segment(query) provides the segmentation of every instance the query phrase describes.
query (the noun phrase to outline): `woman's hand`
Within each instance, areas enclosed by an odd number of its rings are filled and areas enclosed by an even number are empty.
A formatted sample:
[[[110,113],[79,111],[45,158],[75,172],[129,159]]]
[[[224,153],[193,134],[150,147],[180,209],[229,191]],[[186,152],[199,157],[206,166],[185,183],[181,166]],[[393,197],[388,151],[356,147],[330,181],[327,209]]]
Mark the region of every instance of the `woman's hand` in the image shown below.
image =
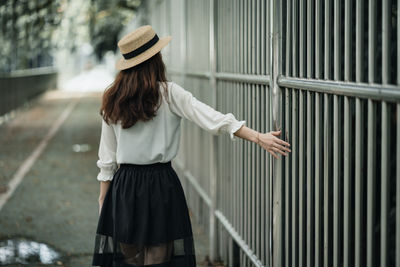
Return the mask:
[[[100,198],[98,199],[99,207],[99,215],[100,215],[104,200],[104,198]]]
[[[288,148],[290,144],[278,138],[279,137],[281,133],[281,129],[280,131],[273,131],[266,133],[260,133],[259,132],[257,140],[258,139],[257,143],[263,148],[268,151],[271,155],[278,159],[278,157],[277,153],[287,156],[286,152],[290,152],[292,151]]]
[[[260,133],[244,125],[240,129],[235,132],[234,135],[241,138],[255,143],[259,145],[266,150],[273,156],[278,159],[277,153],[287,156],[287,153],[284,151],[291,152],[289,148],[290,144],[278,138],[282,131],[273,131],[266,133]]]
[[[101,181],[100,184],[100,192],[98,200],[99,204],[99,214],[100,214],[103,203],[106,196],[109,188],[110,186],[111,181],[110,180],[108,181]]]

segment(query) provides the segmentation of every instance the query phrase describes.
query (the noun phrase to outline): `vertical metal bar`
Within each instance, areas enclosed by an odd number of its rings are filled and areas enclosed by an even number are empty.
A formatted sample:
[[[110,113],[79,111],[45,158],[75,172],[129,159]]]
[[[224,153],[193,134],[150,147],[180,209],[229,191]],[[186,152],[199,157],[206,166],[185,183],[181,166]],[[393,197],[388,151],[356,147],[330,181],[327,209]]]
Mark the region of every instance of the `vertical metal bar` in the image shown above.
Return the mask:
[[[400,5],[398,2],[397,5],[397,45],[396,49],[397,55],[397,85],[400,85],[400,15],[399,17],[400,11]],[[396,113],[399,114],[399,112]],[[396,255],[398,255],[397,252]],[[395,202],[398,203],[400,202]],[[399,140],[398,138],[397,140]],[[398,164],[397,166],[399,166]]]
[[[212,262],[218,259],[218,246],[217,237],[218,235],[217,220],[215,216],[215,211],[218,207],[217,200],[217,177],[218,171],[216,161],[218,157],[218,153],[217,148],[218,144],[217,136],[211,134],[210,136],[210,195],[212,202],[210,209],[210,257]],[[215,76],[216,68],[216,49],[215,45],[216,31],[216,26],[215,19],[216,15],[215,8],[216,3],[214,0],[210,0],[210,8],[209,17],[210,21],[209,28],[209,47],[210,55],[209,53],[210,75],[210,86],[212,89],[212,106],[216,109],[217,101],[217,84]]]
[[[322,97],[320,93],[315,93],[315,244],[314,248],[315,262],[315,267],[319,267],[323,264],[321,256],[322,254],[320,241],[322,240],[321,235],[321,230],[323,227],[323,222],[321,218],[323,195],[321,191],[323,180],[322,181],[323,174],[323,165],[322,142],[323,134],[322,136],[321,126],[323,126],[322,113]],[[315,78],[318,79],[322,78],[323,63],[322,62],[323,57],[322,52],[323,47],[322,42],[323,35],[322,30],[322,18],[323,14],[322,5],[322,0],[315,0]]]
[[[292,24],[291,20],[292,16],[291,9],[291,0],[287,0],[286,5],[287,13],[286,18],[287,16],[286,27],[286,55],[285,57],[286,61],[285,65],[286,67],[286,71],[285,75],[290,77],[292,68],[291,64],[292,60],[291,52],[292,41],[291,43],[292,29]]]
[[[400,102],[397,105],[397,125],[396,144],[397,142],[396,151],[396,247],[395,251],[396,257],[396,267],[400,267],[400,182],[398,182],[400,177],[400,119]],[[397,85],[400,85],[400,15],[399,17],[400,11],[400,6],[398,2],[397,5],[397,61]]]
[[[340,191],[341,186],[340,183],[341,157],[339,136],[340,132],[340,115],[339,102],[340,100],[338,95],[334,95],[334,131],[333,142],[334,140],[333,149],[333,162],[334,166],[333,171],[333,181],[334,185],[333,206],[334,218],[333,227],[333,266],[339,266],[341,259],[340,243],[342,242],[340,230],[341,217],[340,204]],[[340,62],[341,56],[341,45],[342,39],[340,30],[341,24],[341,10],[340,1],[334,1],[334,72],[334,80],[341,80],[341,66]]]
[[[296,266],[298,258],[298,226],[297,221],[298,223],[298,209],[297,211],[298,203],[298,182],[299,178],[298,161],[298,144],[297,139],[298,127],[297,112],[298,106],[297,99],[296,95],[298,94],[298,90],[293,90],[292,93],[292,145],[291,143],[292,151],[292,266]]]
[[[382,102],[382,126],[381,141],[382,139],[381,148],[381,235],[380,246],[381,250],[380,257],[380,262],[381,266],[387,266],[388,245],[387,241],[388,233],[388,208],[390,195],[390,191],[388,190],[389,182],[389,172],[388,168],[389,154],[390,139],[389,141],[390,124],[388,121],[388,106],[386,102]],[[389,56],[390,32],[391,9],[390,11],[391,5],[390,0],[383,0],[382,3],[382,84],[388,84],[389,80],[390,58]]]
[[[234,245],[234,240],[231,235],[229,235],[228,242],[228,251],[229,249],[228,257],[229,255],[228,260],[228,264],[229,266],[233,266],[234,262],[234,251],[233,247]]]
[[[325,53],[324,60],[324,78],[328,80],[332,78],[331,75],[331,13],[330,15],[331,8],[331,0],[325,0],[325,32],[324,39],[325,37],[324,48]]]
[[[293,218],[291,213],[292,209],[292,198],[291,189],[293,182],[291,177],[291,173],[292,154],[290,153],[285,162],[285,242],[285,246],[284,251],[285,257],[284,261],[286,266],[291,266],[292,255],[291,254],[291,245],[293,242],[293,235],[290,229],[293,222]],[[286,62],[285,64],[286,70],[285,72],[286,76],[290,76],[292,68],[291,63],[292,62],[291,51],[292,41],[291,43],[292,29],[292,24],[291,20],[292,16],[291,9],[292,5],[290,0],[286,0],[286,8],[287,12],[286,17],[286,57],[285,55]],[[285,140],[291,143],[292,132],[290,122],[291,124],[290,117],[291,107],[290,103],[291,89],[286,88],[285,97],[285,127],[286,131],[285,136]]]
[[[323,58],[322,51],[321,51],[323,47],[322,44],[322,11],[322,0],[315,0],[315,75],[316,79],[317,79],[321,78],[323,66],[322,60]]]
[[[240,174],[239,181],[240,193],[239,197],[240,205],[239,214],[240,218],[239,229],[239,233],[243,238],[243,220],[244,216],[243,207],[243,191],[244,163],[244,159],[243,140],[239,140],[239,149],[240,157],[239,155],[240,163],[239,161],[240,167]],[[243,13],[244,8],[243,7],[243,1],[240,1],[239,12],[239,22],[240,20],[239,27],[239,65],[238,67],[239,73],[243,73],[244,60],[243,45],[244,34],[243,19],[244,14]],[[238,98],[241,100],[239,101],[240,105],[239,107],[241,118],[244,119],[245,117],[243,110],[244,106],[243,93],[243,83],[238,84],[239,93]]]
[[[363,54],[364,48],[364,0],[356,0],[356,54],[356,82],[360,82],[364,80],[363,73],[363,58],[364,52]]]
[[[305,234],[306,232],[304,227],[305,217],[305,204],[306,206],[305,197],[305,160],[304,145],[305,141],[304,114],[304,92],[301,90],[299,90],[299,157],[299,230],[299,240],[298,244],[299,254],[299,267],[302,267],[305,262]],[[306,73],[305,62],[305,56],[306,52],[305,47],[306,47],[305,42],[306,25],[305,9],[304,0],[299,0],[299,14],[298,18],[299,24],[299,77],[305,77]]]
[[[297,45],[298,40],[298,0],[293,0],[292,9],[292,37],[293,35],[292,41],[293,39],[292,46],[292,75],[293,77],[297,77],[298,73],[297,65],[298,61],[298,56],[297,54],[298,44]]]
[[[266,221],[266,242],[267,252],[266,263],[270,266],[272,266],[272,229],[272,210],[271,206],[272,200],[272,196],[271,189],[272,179],[266,180],[266,191],[267,195],[266,200],[266,214],[267,212]],[[270,5],[267,3],[265,3],[266,29],[265,27],[266,37],[267,37],[272,33],[270,25],[271,25]],[[271,74],[272,71],[270,67],[271,56],[270,51],[271,43],[268,37],[266,44],[267,49],[265,54],[266,56],[266,62],[265,62],[267,73]],[[269,86],[265,86],[265,101],[267,114],[271,114],[271,97],[270,90]],[[269,153],[265,153],[266,157],[265,164],[266,165],[265,172],[267,176],[271,177],[272,170],[271,161],[271,157]],[[266,131],[271,131],[271,122],[272,120],[270,115],[266,115],[265,125]]]
[[[332,172],[331,163],[331,120],[330,118],[331,108],[328,94],[324,94],[324,267],[329,267],[332,260],[331,255],[332,247],[329,232],[330,231],[332,222],[331,221],[329,199],[329,189],[331,177],[331,170]]]
[[[350,220],[351,216],[350,209],[350,190],[352,174],[350,172],[350,161],[351,163],[350,146],[350,101],[348,96],[344,96],[344,161],[344,180],[343,213],[344,211],[343,220],[343,267],[349,267],[350,231]],[[344,49],[345,58],[344,67],[345,65],[344,80],[349,82],[351,78],[352,62],[352,57],[353,59],[351,48],[352,37],[350,29],[351,25],[350,21],[352,13],[352,2],[348,0],[345,4],[345,24],[344,22],[345,30]]]
[[[255,161],[255,154],[256,144],[251,142],[252,158],[252,167],[251,180],[252,186],[251,190],[252,198],[252,241],[251,246],[254,251],[255,245],[256,236],[255,229],[256,225],[255,224],[255,208],[256,204],[255,199],[255,182],[256,178],[255,169],[256,168]],[[256,74],[256,66],[255,53],[257,44],[256,41],[256,32],[255,34],[256,18],[255,14],[256,12],[255,1],[253,0],[251,3],[251,19],[252,17],[251,26],[251,36],[252,34],[251,41],[251,64],[252,74]],[[256,113],[254,100],[255,98],[255,89],[256,85],[252,84],[250,88],[251,92],[251,99],[252,113],[253,127],[256,128],[255,111]]]
[[[256,240],[255,249],[257,257],[260,258],[261,254],[261,226],[260,222],[261,212],[259,203],[261,202],[260,187],[261,180],[263,177],[261,176],[260,169],[260,155],[261,151],[259,146],[257,144],[256,149],[256,176],[255,174],[256,180],[255,188],[256,192]],[[257,131],[261,131],[260,124],[261,123],[260,116],[260,108],[261,110],[260,103],[260,85],[256,85],[256,95],[255,99],[256,103],[255,102],[256,110],[256,127]]]
[[[342,18],[340,9],[341,11],[340,1],[334,1],[334,79],[336,80],[340,80],[341,78],[341,67],[340,60],[342,55],[341,54],[342,50],[341,52],[342,35],[340,31]]]
[[[265,154],[268,153],[262,148],[261,159],[262,166],[261,173],[261,183],[260,187],[262,191],[261,192],[261,203],[260,207],[262,211],[261,218],[261,238],[262,236],[261,245],[261,260],[267,265],[268,263],[266,258],[267,256],[267,242],[266,238],[267,236],[266,232],[269,230],[265,227],[267,224],[266,220],[267,214],[266,215],[267,209],[265,205],[266,203],[266,196],[265,185],[267,182],[265,178],[268,177],[265,172],[266,164],[266,158]],[[267,113],[265,109],[265,88],[262,84],[260,97],[261,105],[261,110],[260,108],[261,116],[261,131],[266,132],[265,126],[266,124],[266,118],[265,116]]]
[[[374,266],[375,256],[374,250],[375,248],[374,227],[375,207],[374,209],[375,201],[375,189],[374,191],[375,184],[376,174],[375,176],[376,166],[376,120],[375,116],[376,110],[376,105],[370,98],[368,101],[368,148],[367,153],[368,157],[367,162],[368,166],[367,175],[367,196],[368,194],[367,203],[367,267],[371,267]]]
[[[400,176],[400,125],[400,103],[398,103],[397,106],[397,125],[396,144],[397,142],[396,149],[396,247],[395,251],[396,257],[396,267],[400,267],[400,184],[399,180]],[[398,27],[400,24],[400,20],[398,17]],[[400,8],[398,4],[398,6],[398,12]],[[400,38],[398,34],[398,40]],[[398,33],[399,33],[399,27],[398,29]],[[396,70],[399,72],[399,69]]]
[[[321,220],[322,204],[321,206],[322,198],[322,194],[321,190],[322,186],[322,179],[323,175],[322,170],[323,170],[322,166],[323,162],[322,145],[323,134],[322,136],[321,126],[323,125],[322,116],[321,117],[322,112],[321,93],[315,93],[315,150],[315,207],[315,251],[315,267],[319,267],[322,266],[321,251],[321,243],[320,245],[321,237],[322,222]]]
[[[271,74],[270,65],[271,58],[270,51],[270,47],[271,45],[269,41],[270,27],[271,21],[270,14],[269,10],[270,6],[267,1],[262,1],[265,2],[264,9],[266,21],[265,22],[266,27],[265,28],[265,41],[266,39],[265,48],[265,60],[266,58],[265,64],[266,72],[267,74]]]
[[[364,217],[362,212],[364,204],[363,200],[362,195],[364,184],[363,179],[365,174],[364,173],[363,159],[364,151],[363,141],[364,139],[364,121],[362,115],[362,103],[358,97],[356,100],[356,116],[355,120],[356,124],[355,141],[355,248],[355,267],[362,267],[361,260],[362,255],[361,248],[361,236],[365,228],[363,227],[364,223],[363,218]]]
[[[234,172],[232,176],[234,177],[235,190],[235,194],[231,197],[237,200],[234,207],[235,213],[234,227],[239,230],[240,224],[240,218],[239,209],[238,209],[240,201],[238,197],[241,189],[239,185],[240,184],[239,179],[241,179],[240,172],[240,163],[241,165],[240,157],[239,144],[237,143],[232,145],[235,147],[233,153],[237,154],[234,159]],[[234,23],[233,28],[235,49],[234,52],[237,56],[235,57],[234,66],[234,73],[239,73],[239,60],[240,62],[239,55],[240,55],[239,44],[240,39],[239,36],[239,31],[238,31],[240,23],[239,16],[239,10],[237,5],[237,1],[234,1]],[[233,84],[234,92],[234,100],[233,105],[235,114],[237,114],[238,118],[243,118],[239,111],[240,104],[239,90],[239,86],[238,82]]]
[[[312,78],[313,74],[314,66],[313,58],[314,46],[313,38],[314,30],[314,25],[313,16],[314,12],[313,7],[313,1],[311,0],[307,0],[307,78]]]
[[[315,203],[313,197],[314,176],[313,167],[313,148],[312,144],[313,140],[313,130],[312,130],[314,126],[313,121],[313,109],[312,107],[314,103],[312,100],[312,94],[309,90],[307,93],[307,147],[307,183],[307,226],[306,230],[307,236],[307,245],[306,250],[307,254],[306,261],[306,266],[311,266],[314,260],[312,257],[314,251],[313,242],[314,235],[313,234],[314,227],[314,223],[313,219],[315,214],[314,215],[313,203]]]
[[[265,5],[266,5],[265,1],[261,1],[261,8],[260,6],[261,15],[261,55],[260,59],[261,63],[261,72],[264,76],[266,73],[265,63],[266,61],[266,55],[265,51],[266,43],[265,41],[267,37],[265,34],[266,20],[265,22],[266,18],[267,15],[265,11]]]
[[[239,233],[242,237],[244,240],[244,219],[245,215],[244,210],[244,179],[243,180],[245,170],[244,161],[245,163],[244,145],[244,141],[239,139],[240,145],[239,149],[240,153],[240,176],[241,178],[239,183],[240,189],[240,193],[239,198],[240,202],[240,206],[239,210],[240,218]],[[242,116],[241,118],[245,119],[244,108],[245,104],[243,96],[243,85],[241,82],[239,85],[240,105],[240,113]]]
[[[382,55],[382,83],[384,84],[388,84],[389,82],[389,78],[391,59],[389,54],[390,48],[390,38],[391,40],[390,31],[390,20],[392,19],[391,10],[390,11],[391,5],[391,1],[389,0],[382,0]],[[397,16],[399,15],[398,13]]]
[[[299,76],[301,77],[305,77],[306,75],[306,71],[305,64],[306,46],[305,42],[306,26],[305,9],[304,0],[299,0]],[[301,254],[300,252],[300,257],[302,257]],[[300,249],[301,251],[301,246]]]
[[[248,73],[248,39],[249,41],[248,34],[248,0],[243,1],[244,18],[243,27],[244,28],[243,49],[243,54],[244,58],[243,59],[244,73]],[[248,179],[244,179],[244,223],[243,227],[244,229],[243,236],[245,241],[248,242],[249,238],[248,237],[248,207],[247,198],[248,200],[247,185]],[[248,172],[248,163],[249,159],[248,152],[248,143],[245,141],[244,146],[245,161],[244,170],[245,174],[244,177],[249,177]],[[243,92],[245,104],[244,110],[245,112],[245,116],[247,120],[249,119],[248,114],[248,109],[247,84],[243,84]]]
[[[271,243],[271,229],[272,225],[271,220],[271,190],[270,192],[271,186],[271,179],[270,179],[265,182],[266,188],[266,215],[267,213],[266,220],[266,242],[267,252],[266,263],[270,266],[272,266],[272,261],[271,250],[272,252]],[[270,91],[268,87],[266,85],[265,95],[266,109],[269,113],[271,111],[270,104]],[[270,166],[271,159],[271,155],[270,157],[269,153],[265,153],[266,155],[266,171],[265,169],[266,175],[270,177],[271,169],[271,164]],[[270,120],[271,122],[270,116],[266,116],[266,131],[270,131],[271,127],[270,126]]]
[[[343,267],[349,267],[349,254],[351,234],[350,231],[350,219],[352,215],[350,208],[350,198],[351,200],[350,192],[351,182],[352,176],[350,166],[352,160],[350,152],[351,145],[350,143],[351,139],[350,124],[350,99],[346,96],[344,99],[344,161],[344,168],[343,201],[343,213],[344,211],[343,220]]]
[[[389,156],[389,148],[390,144],[389,135],[390,131],[389,126],[390,128],[388,109],[388,105],[386,102],[382,102],[382,114],[381,123],[382,121],[381,134],[381,217],[381,233],[380,246],[381,250],[380,257],[380,266],[387,266],[388,244],[387,240],[388,236],[388,206],[389,204],[390,192],[388,188],[389,184],[389,169],[388,163],[390,159]]]
[[[247,56],[247,73],[250,74],[252,73],[252,64],[251,66],[252,58],[252,36],[251,27],[252,23],[251,21],[252,17],[251,8],[251,4],[252,0],[248,0],[246,4],[247,4],[247,21],[246,25],[247,33],[247,46],[246,50]]]
[[[250,192],[251,200],[251,241],[251,247],[253,251],[255,247],[255,242],[256,238],[255,233],[255,208],[256,204],[255,197],[255,182],[256,178],[255,171],[255,152],[256,146],[255,148],[256,143],[251,143],[251,177],[250,175],[251,181],[251,188]],[[253,129],[256,128],[255,111],[256,113],[254,100],[255,98],[255,86],[253,83],[250,87],[250,92],[251,98],[250,102],[251,108],[251,117],[253,128]],[[254,60],[252,64],[254,68]]]
[[[362,117],[362,103],[360,98],[356,98],[356,111],[355,148],[355,216],[354,227],[355,231],[354,256],[354,263],[355,267],[362,267],[361,259],[362,255],[361,248],[361,236],[363,232],[363,202],[362,195],[364,183],[363,182],[364,174],[363,170],[364,170],[363,162],[362,158],[364,154],[363,144],[364,136],[364,123]],[[363,71],[363,62],[364,40],[364,0],[356,0],[356,74],[356,82],[359,83],[364,80]]]
[[[286,160],[285,169],[285,227],[285,247],[284,251],[285,257],[285,265],[288,266],[290,265],[290,246],[291,238],[290,225],[291,221],[290,216],[291,201],[290,194],[291,179],[290,178],[290,171],[291,155],[290,153]],[[285,97],[285,127],[286,131],[284,137],[286,141],[290,142],[291,133],[290,124],[290,113],[289,115],[290,109],[290,89],[286,88]]]
[[[375,215],[374,211],[375,193],[374,195],[375,177],[375,154],[376,150],[375,135],[376,122],[375,115],[375,104],[370,98],[368,101],[368,155],[367,192],[368,196],[367,201],[367,267],[372,267],[374,264],[374,238],[373,223]],[[369,22],[368,31],[368,55],[369,53],[368,62],[368,82],[373,83],[375,80],[375,64],[376,34],[376,0],[369,0],[368,15],[368,24]]]
[[[245,207],[245,235],[244,235],[246,243],[249,244],[250,240],[249,231],[250,225],[249,219],[250,215],[249,208],[249,198],[250,200],[249,190],[250,186],[249,185],[249,179],[245,179],[245,195],[244,199],[246,204]],[[250,113],[250,105],[249,92],[249,88],[248,84],[246,84],[244,90],[245,97],[246,103],[246,113],[247,121],[249,122],[249,126],[252,127]],[[245,177],[249,178],[250,176],[250,169],[251,159],[250,154],[249,143],[247,142],[245,143],[246,163],[246,173]],[[244,52],[247,53],[247,51]]]
[[[376,63],[376,41],[377,37],[376,24],[376,11],[377,7],[376,4],[376,0],[369,0],[368,13],[368,24],[369,22],[368,29],[368,81],[369,83],[373,83],[375,81],[376,73],[375,67]],[[372,254],[367,256],[372,257]]]
[[[270,2],[270,19],[271,23],[270,27],[271,33],[271,43],[272,45],[270,49],[271,59],[271,71],[270,88],[272,91],[272,114],[273,128],[276,130],[281,130],[282,116],[282,110],[281,106],[282,100],[281,90],[277,82],[278,75],[280,74],[281,68],[281,61],[280,50],[281,44],[280,40],[281,20],[281,0],[274,0]],[[283,242],[282,238],[283,234],[282,219],[283,212],[282,199],[282,159],[273,159],[273,166],[272,186],[273,194],[273,223],[272,227],[273,235],[273,266],[282,266],[282,254]]]
[[[333,188],[334,192],[333,199],[333,210],[334,214],[333,229],[333,240],[334,244],[333,251],[333,265],[337,267],[340,261],[340,256],[339,245],[341,240],[339,231],[340,223],[341,216],[340,215],[339,199],[340,181],[339,182],[340,176],[340,151],[339,135],[340,131],[339,114],[339,96],[334,94],[334,107],[334,123],[333,130],[334,128],[333,140],[334,144],[333,145]]]
[[[249,38],[248,33],[248,24],[249,26],[248,19],[248,0],[243,0],[244,19],[243,24],[244,31],[243,42],[243,53],[244,59],[243,57],[244,62],[243,63],[244,69],[244,73],[248,74],[248,50],[249,52],[248,46],[248,42]]]
[[[281,213],[284,217],[282,230],[284,230],[284,240],[282,240],[284,246],[282,246],[283,253],[282,254],[283,257],[282,262],[283,266],[289,266],[290,264],[290,225],[291,222],[290,217],[290,181],[289,176],[291,159],[289,155],[284,162],[284,169],[282,174],[285,181],[284,184],[284,194],[282,198],[284,198],[282,209],[285,211]],[[286,23],[286,45],[285,49],[282,45],[281,55],[285,55],[286,64],[285,65],[286,70],[281,72],[288,76],[290,68],[290,60],[287,58],[290,53],[290,42],[289,38],[290,34],[290,24],[289,20],[290,14],[290,5],[289,1],[286,1],[286,21],[282,23]],[[285,113],[284,124],[282,134],[282,139],[289,142],[289,111],[289,89],[285,87],[285,95],[284,103]],[[282,21],[283,19],[283,13],[284,9],[282,7]],[[283,32],[283,25],[282,30]]]
[[[181,61],[180,59],[181,66],[182,82],[184,86],[186,82],[186,80],[187,52],[187,33],[186,35],[187,27],[187,17],[186,19],[187,13],[187,5],[184,1],[182,4],[182,11],[181,15],[183,20],[181,24],[180,22],[181,27],[180,29],[181,33],[180,37],[181,41],[181,49],[180,53]],[[184,148],[187,147],[186,144],[186,136],[187,135],[183,134],[182,139],[182,143],[184,144]],[[182,163],[183,165],[184,166],[187,166],[187,158],[183,157]],[[186,124],[182,125],[186,128]],[[186,167],[184,167],[185,169],[186,172]],[[184,131],[184,133],[186,132],[188,131]]]
[[[344,73],[344,80],[346,81],[350,81],[351,77],[352,65],[352,59],[353,57],[351,47],[352,40],[352,36],[350,27],[352,27],[351,23],[352,7],[352,2],[350,1],[346,1],[345,4],[345,20],[344,24],[345,28],[344,45],[344,54],[345,58],[344,67],[345,68]]]
[[[247,172],[249,174],[245,177],[251,178],[247,180],[247,205],[248,203],[247,210],[248,214],[247,217],[248,221],[247,222],[247,236],[248,238],[247,243],[252,248],[252,222],[251,218],[252,218],[251,196],[252,192],[251,193],[252,187],[252,160],[253,162],[252,153],[252,144],[248,142],[247,146],[248,166]],[[247,1],[247,21],[248,37],[248,41],[247,39],[248,44],[246,53],[248,54],[248,58],[247,62],[248,72],[246,73],[252,73],[252,16],[251,1]],[[251,113],[252,109],[252,98],[251,93],[252,93],[251,89],[252,85],[248,83],[246,87],[247,95],[247,103],[249,120],[251,123],[251,128],[254,127]]]
[[[260,75],[260,51],[260,21],[261,23],[260,16],[260,0],[256,0],[255,6],[256,12],[255,27],[255,57],[254,59],[256,64],[256,68],[255,73],[259,75]]]
[[[305,123],[304,116],[304,91],[299,90],[299,143],[298,141],[299,148],[299,222],[298,226],[299,236],[299,241],[298,245],[299,253],[299,267],[303,266],[304,261],[305,257],[304,253],[305,249],[304,244],[305,246],[305,238],[304,236],[306,232],[304,228],[305,214],[305,183],[305,155],[304,151],[305,143],[305,128],[303,127]],[[302,69],[302,67],[299,68]]]

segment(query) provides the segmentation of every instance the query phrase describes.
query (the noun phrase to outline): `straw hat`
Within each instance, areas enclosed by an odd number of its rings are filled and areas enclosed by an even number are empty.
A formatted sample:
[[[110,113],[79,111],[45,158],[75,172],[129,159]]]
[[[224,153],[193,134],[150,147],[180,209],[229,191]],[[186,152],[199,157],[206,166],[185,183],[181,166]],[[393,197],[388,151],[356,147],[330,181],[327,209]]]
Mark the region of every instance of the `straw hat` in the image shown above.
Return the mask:
[[[173,36],[167,36],[159,38],[153,29],[150,25],[145,25],[138,28],[132,32],[126,35],[118,42],[118,46],[121,53],[123,57],[116,62],[116,68],[119,70],[130,68],[143,62],[151,57],[157,53],[170,42]]]

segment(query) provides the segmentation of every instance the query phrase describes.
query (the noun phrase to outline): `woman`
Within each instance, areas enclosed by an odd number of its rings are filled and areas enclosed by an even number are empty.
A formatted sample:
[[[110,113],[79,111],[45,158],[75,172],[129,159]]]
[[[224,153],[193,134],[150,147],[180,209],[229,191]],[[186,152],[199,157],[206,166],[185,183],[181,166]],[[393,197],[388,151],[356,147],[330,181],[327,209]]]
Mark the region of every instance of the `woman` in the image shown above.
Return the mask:
[[[123,56],[117,63],[116,67],[120,71],[112,85],[105,91],[100,112],[102,116],[102,127],[97,166],[101,169],[97,177],[100,182],[99,215],[92,266],[157,266],[196,267],[195,251],[191,223],[185,196],[179,179],[171,165],[171,160],[176,156],[179,144],[181,118],[187,118],[212,134],[229,133],[231,140],[235,141],[237,137],[257,143],[276,157],[278,153],[285,155],[290,151],[289,144],[278,138],[281,132],[260,133],[245,126],[245,121],[238,121],[231,113],[223,114],[196,99],[193,95],[174,82],[167,82],[165,75],[165,67],[159,51],[171,41],[171,36],[159,38],[150,25],[141,27],[122,38],[117,44]]]

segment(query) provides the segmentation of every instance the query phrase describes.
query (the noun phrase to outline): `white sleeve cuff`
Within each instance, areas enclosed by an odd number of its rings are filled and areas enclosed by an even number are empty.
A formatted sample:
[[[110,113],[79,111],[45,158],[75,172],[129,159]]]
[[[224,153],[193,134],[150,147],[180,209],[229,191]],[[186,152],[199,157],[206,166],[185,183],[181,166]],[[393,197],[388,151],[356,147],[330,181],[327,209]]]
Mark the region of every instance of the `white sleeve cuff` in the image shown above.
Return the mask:
[[[233,134],[240,129],[244,124],[245,126],[246,121],[242,120],[243,121],[235,121],[231,126],[229,132],[231,141],[237,141],[238,137],[237,137]]]
[[[101,171],[100,171],[97,176],[97,180],[100,181],[111,181],[113,179],[114,173],[105,173]]]
[[[100,181],[111,181],[113,178],[114,174],[116,171],[118,167],[117,163],[113,162],[106,163],[99,160],[97,161],[97,165],[100,169],[100,171],[97,176],[97,180]]]

